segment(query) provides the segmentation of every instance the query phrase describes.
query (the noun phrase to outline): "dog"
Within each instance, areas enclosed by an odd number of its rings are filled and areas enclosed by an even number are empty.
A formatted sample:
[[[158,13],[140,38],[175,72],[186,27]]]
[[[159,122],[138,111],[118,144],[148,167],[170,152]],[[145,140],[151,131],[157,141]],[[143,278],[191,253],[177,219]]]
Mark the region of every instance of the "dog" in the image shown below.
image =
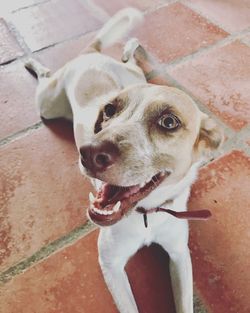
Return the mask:
[[[79,154],[79,166],[81,173],[91,179],[97,191],[97,195],[90,194],[89,218],[101,228],[98,241],[99,262],[107,285],[120,312],[125,313],[138,313],[138,309],[124,268],[129,258],[135,254],[138,249],[153,242],[162,246],[170,256],[170,271],[175,304],[177,313],[193,313],[193,288],[192,269],[188,241],[188,220],[179,219],[163,211],[175,212],[186,211],[191,186],[196,179],[198,170],[204,160],[221,145],[223,135],[220,129],[212,119],[200,110],[194,101],[184,92],[177,88],[148,84],[135,56],[138,48],[143,49],[136,38],[130,39],[125,45],[122,58],[123,63],[101,53],[102,49],[111,45],[125,36],[133,28],[143,20],[143,14],[136,9],[128,8],[119,12],[107,22],[83,53],[50,76],[49,70],[35,60],[29,60],[25,66],[36,73],[39,81],[36,93],[36,104],[43,119],[65,118],[73,121],[75,141]]]

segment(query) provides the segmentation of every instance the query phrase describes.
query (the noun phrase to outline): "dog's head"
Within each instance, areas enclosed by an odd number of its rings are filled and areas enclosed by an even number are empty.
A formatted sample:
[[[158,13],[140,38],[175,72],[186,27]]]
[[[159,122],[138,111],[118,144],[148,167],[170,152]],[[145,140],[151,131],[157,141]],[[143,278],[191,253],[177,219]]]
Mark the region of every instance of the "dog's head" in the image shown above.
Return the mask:
[[[212,119],[200,111],[194,101],[185,93],[175,88],[145,84],[127,88],[102,106],[93,128],[94,134],[90,142],[78,145],[80,156],[80,167],[82,172],[87,175],[98,179],[104,182],[96,198],[91,200],[92,204],[89,210],[89,215],[94,222],[101,225],[109,225],[116,222],[142,199],[161,184],[170,181],[174,183],[183,178],[193,164],[206,156],[220,145],[223,135]]]

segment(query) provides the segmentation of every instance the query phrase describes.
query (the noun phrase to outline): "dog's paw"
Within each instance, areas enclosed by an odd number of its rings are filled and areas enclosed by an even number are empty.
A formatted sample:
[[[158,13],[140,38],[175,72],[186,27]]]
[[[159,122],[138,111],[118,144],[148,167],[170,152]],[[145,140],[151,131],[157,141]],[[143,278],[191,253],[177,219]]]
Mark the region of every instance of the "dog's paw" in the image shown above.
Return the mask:
[[[44,77],[50,77],[50,69],[47,68],[40,63],[34,59],[30,58],[31,59],[26,60],[24,64],[25,68],[35,76],[39,77],[37,78]]]
[[[123,52],[122,58],[122,62],[126,63],[127,62],[132,58],[134,58],[134,54],[136,49],[140,46],[140,44],[137,38],[131,38],[131,39],[127,41],[124,47]]]

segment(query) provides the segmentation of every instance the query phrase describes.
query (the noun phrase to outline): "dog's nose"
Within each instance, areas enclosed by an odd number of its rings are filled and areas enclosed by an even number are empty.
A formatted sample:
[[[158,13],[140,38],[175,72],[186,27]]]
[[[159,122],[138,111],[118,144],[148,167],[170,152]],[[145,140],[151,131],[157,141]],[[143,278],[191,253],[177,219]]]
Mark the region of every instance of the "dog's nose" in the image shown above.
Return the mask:
[[[81,160],[82,165],[89,170],[93,172],[104,171],[114,163],[119,155],[119,150],[117,146],[113,143],[109,141],[105,141],[101,143],[96,145],[92,144],[85,145],[80,148]]]

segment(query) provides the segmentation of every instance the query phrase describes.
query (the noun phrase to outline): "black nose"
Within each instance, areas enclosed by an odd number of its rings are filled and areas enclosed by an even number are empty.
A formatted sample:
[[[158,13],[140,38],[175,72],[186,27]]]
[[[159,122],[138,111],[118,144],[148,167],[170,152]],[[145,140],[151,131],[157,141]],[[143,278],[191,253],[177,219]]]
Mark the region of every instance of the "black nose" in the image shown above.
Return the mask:
[[[105,141],[99,144],[91,144],[85,145],[80,148],[81,160],[82,165],[89,170],[94,173],[104,171],[114,163],[119,155],[119,150],[117,146],[111,142],[109,141]]]

